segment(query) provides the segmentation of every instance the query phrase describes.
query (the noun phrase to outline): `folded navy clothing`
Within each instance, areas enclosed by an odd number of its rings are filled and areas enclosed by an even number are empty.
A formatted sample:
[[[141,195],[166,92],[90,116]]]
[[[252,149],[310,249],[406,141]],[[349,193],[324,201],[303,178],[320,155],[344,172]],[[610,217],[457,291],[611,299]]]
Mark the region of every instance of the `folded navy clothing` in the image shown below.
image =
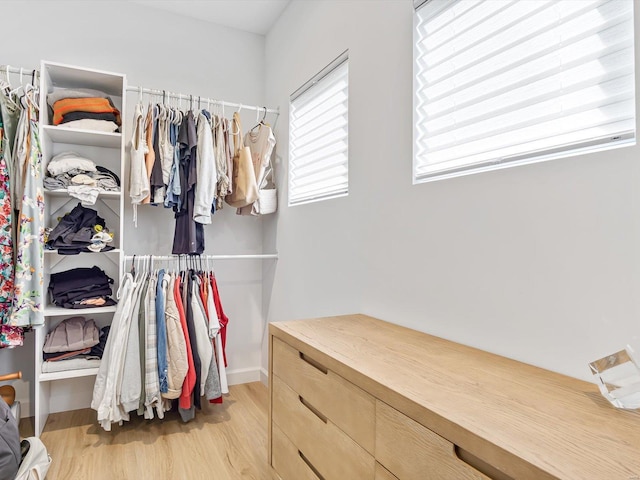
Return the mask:
[[[49,234],[46,244],[46,248],[59,251],[57,252],[64,255],[74,255],[83,252],[95,252],[94,235],[96,235],[96,230],[106,231],[106,224],[104,219],[99,216],[97,211],[83,206],[82,204],[78,203],[71,212],[64,215],[56,226]],[[102,241],[98,251],[109,251],[116,247],[108,246]]]
[[[81,350],[67,352],[49,353],[51,354],[43,353],[43,359],[46,361],[60,361],[68,359],[75,358],[82,355],[89,355],[91,348],[81,349]]]
[[[90,112],[77,111],[73,112],[70,112],[64,115],[60,124],[68,123],[72,121],[80,120],[85,119],[91,119],[98,120],[111,121],[117,124],[118,122],[118,118],[115,114],[111,113],[100,113]]]
[[[62,272],[52,274],[50,280],[48,291],[51,300],[54,304],[67,308],[86,308],[115,305],[116,302],[109,298],[112,294],[111,286],[114,282],[103,270],[96,266],[89,268],[76,268]],[[105,301],[92,304],[86,304],[86,301],[91,299],[102,299]]]
[[[58,224],[49,234],[46,244],[49,248],[56,249],[62,247],[74,247],[83,246],[78,244],[90,245],[94,231],[94,227],[98,225],[103,228],[107,227],[104,219],[99,216],[97,211],[90,208],[85,207],[78,203],[72,210],[61,218]]]
[[[80,301],[76,302],[77,303],[66,302],[60,305],[64,308],[71,309],[77,309],[96,308],[109,306],[113,306],[117,304],[113,299],[102,296],[100,297],[93,297],[86,299],[82,300],[94,300],[99,298],[104,300],[104,303],[98,304],[92,304],[80,303]]]

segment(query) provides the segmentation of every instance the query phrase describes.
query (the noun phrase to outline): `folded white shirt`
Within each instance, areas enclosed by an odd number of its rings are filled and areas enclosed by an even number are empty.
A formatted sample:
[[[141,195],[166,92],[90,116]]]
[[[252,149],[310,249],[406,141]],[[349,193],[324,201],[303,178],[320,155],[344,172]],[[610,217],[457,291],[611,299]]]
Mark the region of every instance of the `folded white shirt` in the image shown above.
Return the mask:
[[[72,170],[81,170],[87,172],[96,172],[97,170],[95,164],[92,160],[83,157],[77,153],[73,152],[62,152],[51,159],[47,166],[47,170],[51,176],[54,176],[66,173]]]
[[[115,122],[106,120],[90,119],[82,119],[80,120],[76,120],[65,123],[60,124],[55,128],[69,128],[76,129],[97,131],[101,132],[112,133],[117,131],[119,127]]]
[[[68,188],[68,192],[70,196],[76,198],[80,200],[83,206],[88,206],[95,205],[97,199],[99,195],[101,190],[97,186],[85,185],[70,185]]]

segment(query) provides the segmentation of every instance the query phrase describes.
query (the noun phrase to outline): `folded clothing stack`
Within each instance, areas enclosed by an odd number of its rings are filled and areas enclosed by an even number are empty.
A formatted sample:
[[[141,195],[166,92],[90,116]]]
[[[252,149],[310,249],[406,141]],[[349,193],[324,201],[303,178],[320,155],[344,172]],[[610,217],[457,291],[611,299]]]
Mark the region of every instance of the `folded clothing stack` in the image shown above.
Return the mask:
[[[99,331],[94,321],[81,316],[76,316],[64,320],[47,335],[43,349],[43,357],[46,363],[43,367],[43,372],[50,372],[74,369],[81,369],[99,366],[99,362],[103,355],[110,326],[104,327]],[[56,366],[51,366],[51,362],[56,362]]]
[[[74,255],[83,252],[96,252],[113,250],[113,247],[106,244],[113,242],[113,238],[106,227],[106,221],[99,216],[97,211],[78,204],[73,210],[62,217],[57,226],[47,233],[45,247],[50,250],[57,250],[60,255]]]
[[[52,124],[61,127],[113,132],[118,131],[121,125],[121,117],[120,112],[114,105],[110,97],[102,91],[87,89],[74,89],[54,88],[52,92],[48,94],[47,101],[51,110]]]
[[[120,191],[120,179],[115,173],[104,167],[98,166],[91,160],[83,157],[79,154],[74,152],[62,152],[51,159],[47,167],[48,174],[43,180],[45,189],[51,190],[67,189],[70,195],[81,200],[84,204],[94,204],[100,192],[111,191]]]
[[[115,301],[111,299],[113,279],[107,276],[105,272],[98,267],[95,266],[90,268],[82,267],[69,270],[62,272],[51,274],[48,292],[51,300],[56,306],[73,309],[99,307],[116,305]]]

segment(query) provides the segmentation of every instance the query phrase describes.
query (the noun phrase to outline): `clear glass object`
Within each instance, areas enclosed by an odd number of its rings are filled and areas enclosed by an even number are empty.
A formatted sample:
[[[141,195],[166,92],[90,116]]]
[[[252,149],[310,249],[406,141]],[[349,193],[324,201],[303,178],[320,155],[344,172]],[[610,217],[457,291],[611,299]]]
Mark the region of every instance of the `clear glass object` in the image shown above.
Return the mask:
[[[603,396],[613,405],[618,408],[625,409],[636,409],[640,408],[640,366],[638,352],[628,344],[625,349],[589,363],[590,368],[597,381],[600,390]]]

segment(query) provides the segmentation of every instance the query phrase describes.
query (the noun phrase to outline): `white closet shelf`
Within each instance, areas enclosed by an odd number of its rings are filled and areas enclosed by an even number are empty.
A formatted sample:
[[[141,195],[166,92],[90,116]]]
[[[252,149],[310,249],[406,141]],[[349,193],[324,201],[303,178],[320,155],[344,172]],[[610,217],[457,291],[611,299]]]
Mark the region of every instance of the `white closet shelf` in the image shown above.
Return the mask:
[[[99,368],[90,368],[88,369],[70,370],[57,372],[47,373],[41,373],[39,377],[39,382],[44,382],[65,379],[71,378],[75,378],[87,376],[93,376],[97,375]]]
[[[51,190],[44,189],[45,196],[46,195],[57,197],[70,197],[69,193],[67,189],[63,189]],[[99,193],[99,197],[108,198],[117,198],[121,197],[122,193],[121,191],[102,191]]]
[[[107,251],[95,252],[80,252],[81,256],[83,254],[119,254],[123,251],[119,248],[115,248],[115,249]],[[59,255],[58,251],[56,250],[49,250],[45,249],[44,251],[45,255]],[[69,257],[73,257],[76,255],[62,255],[60,256]]]
[[[47,305],[44,310],[44,316],[48,317],[65,316],[88,315],[98,314],[103,313],[112,313],[116,311],[117,305],[102,307],[89,308],[79,309],[72,309],[64,308],[53,305]]]
[[[62,128],[51,125],[43,125],[42,129],[55,143],[73,144],[113,148],[121,148],[122,133],[112,133],[70,128]]]

